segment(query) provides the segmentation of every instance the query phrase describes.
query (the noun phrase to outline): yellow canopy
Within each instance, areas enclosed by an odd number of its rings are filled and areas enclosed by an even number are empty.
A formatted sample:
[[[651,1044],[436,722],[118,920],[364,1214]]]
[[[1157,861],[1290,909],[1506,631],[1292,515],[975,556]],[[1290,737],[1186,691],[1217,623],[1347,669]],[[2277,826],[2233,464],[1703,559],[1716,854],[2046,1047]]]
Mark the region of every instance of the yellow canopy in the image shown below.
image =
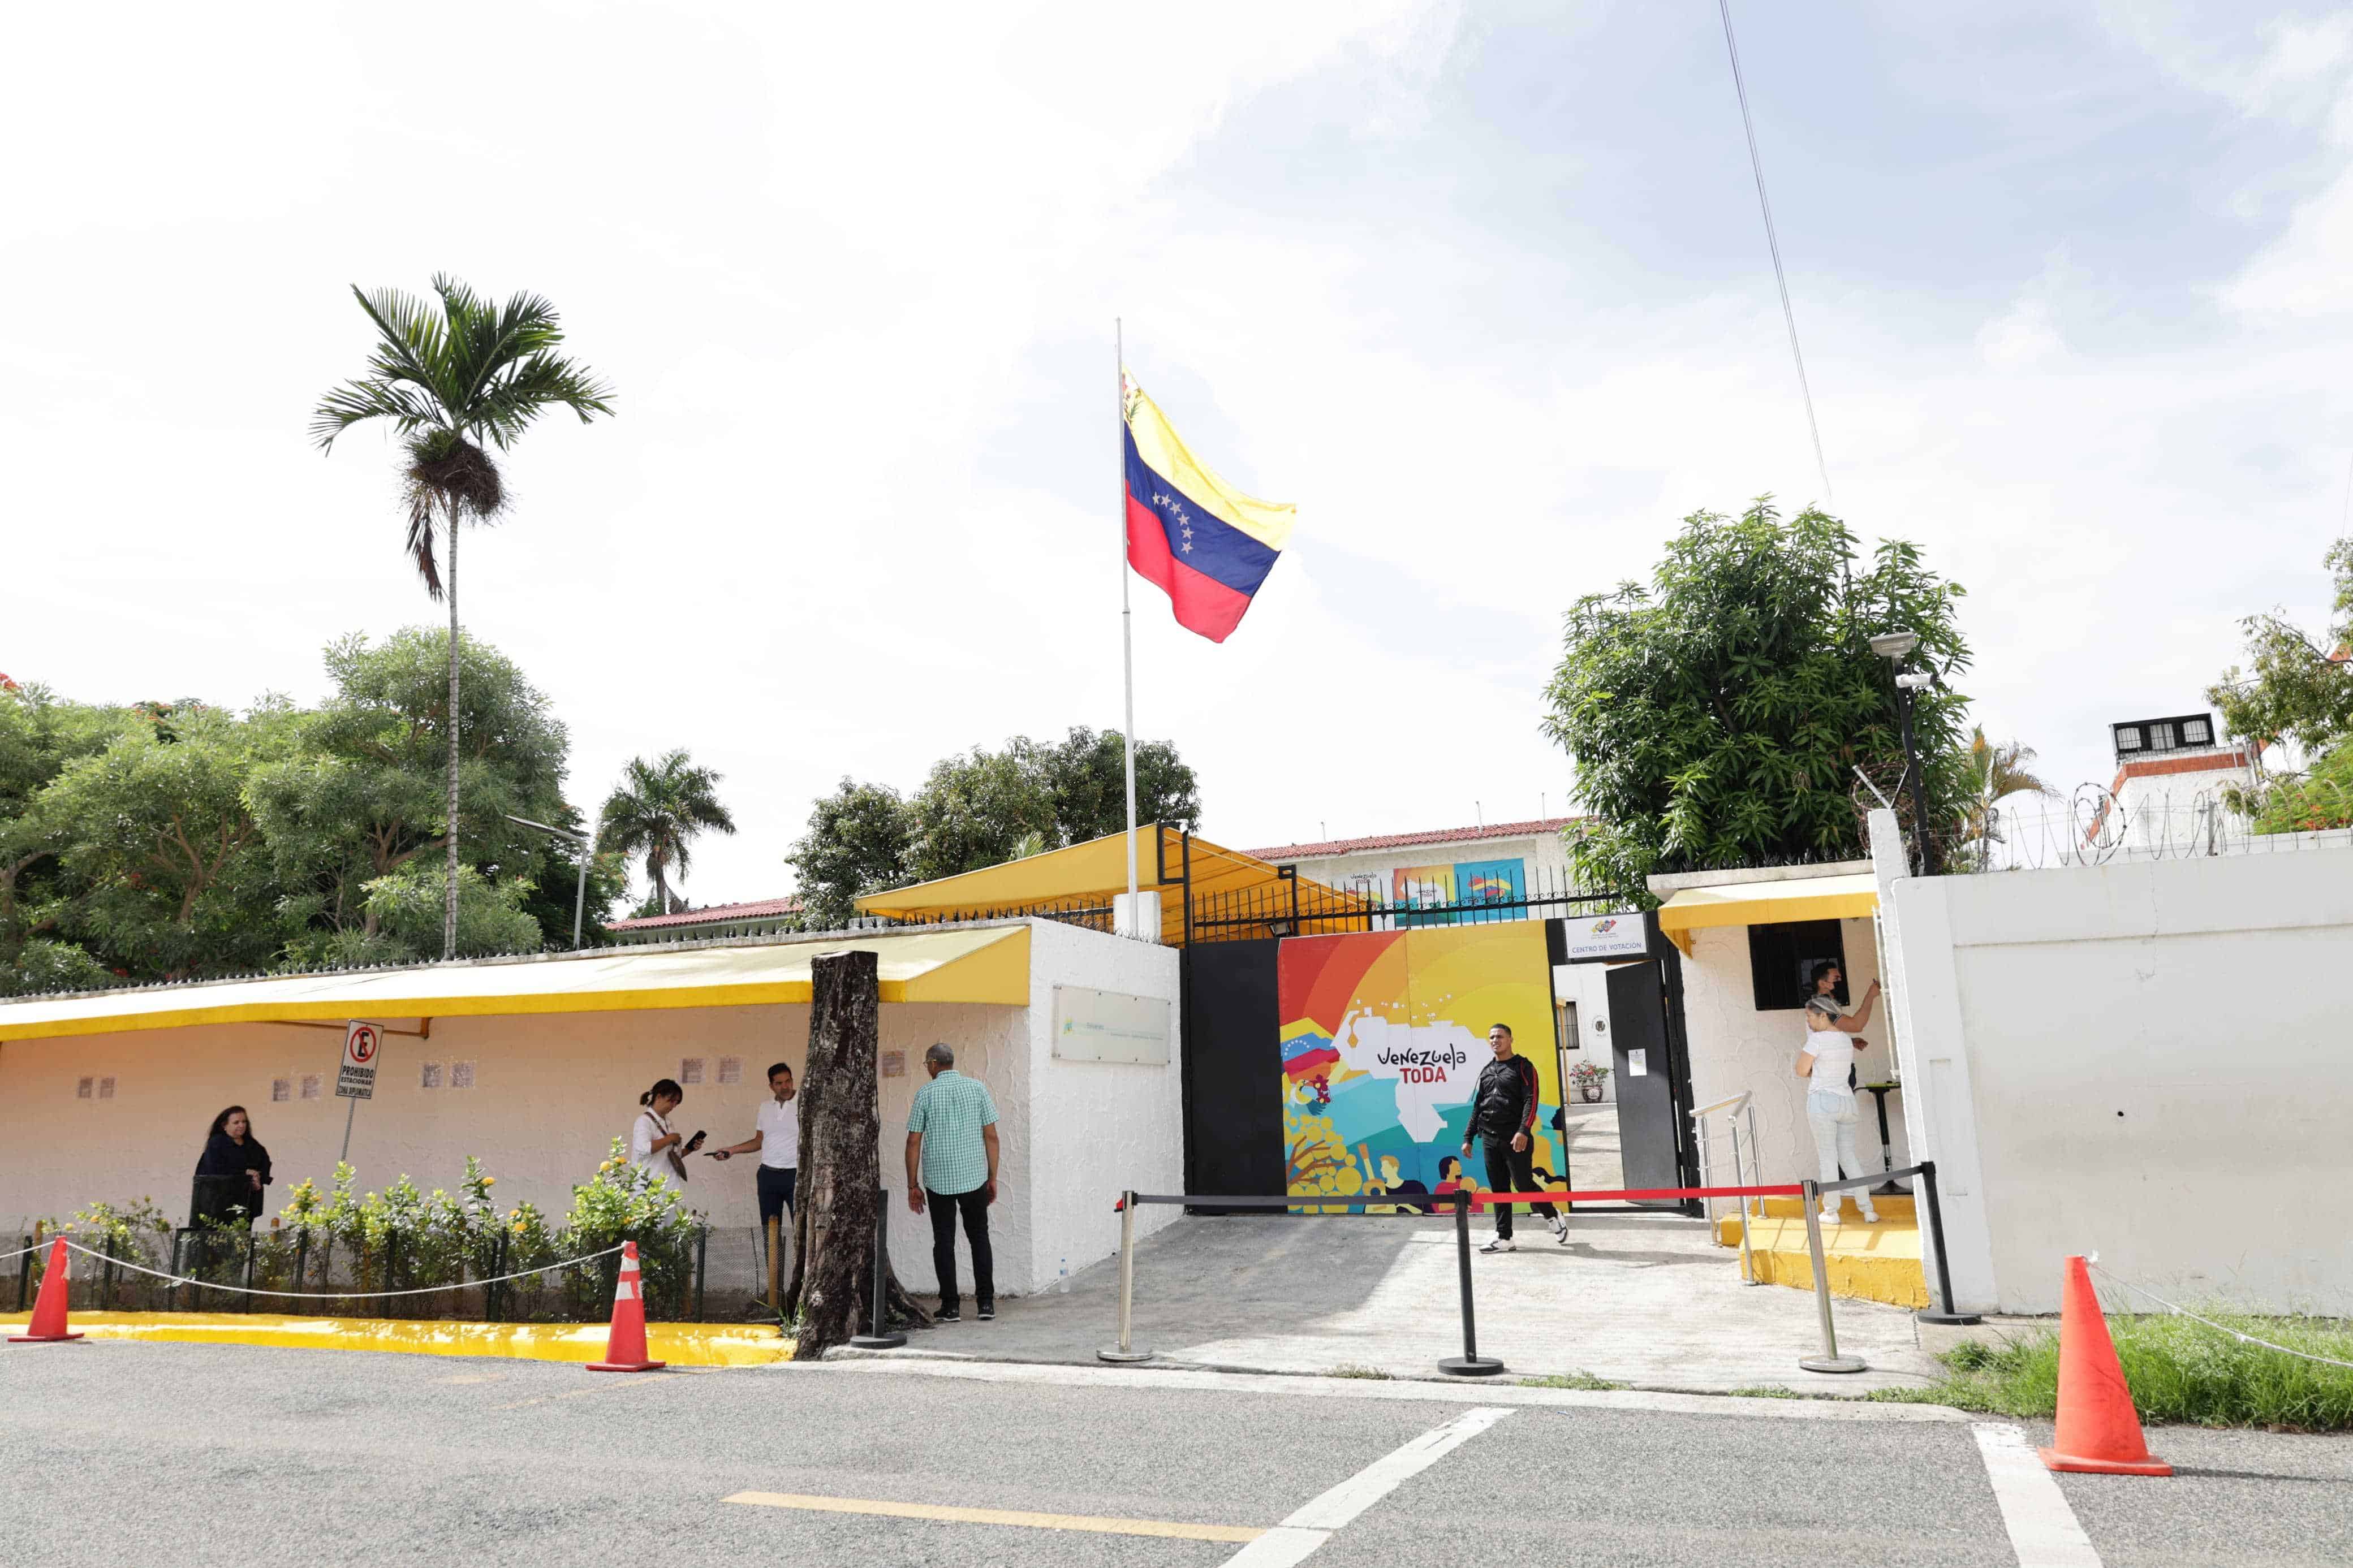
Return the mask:
[[[1697,929],[1870,916],[1877,910],[1878,900],[1875,878],[1868,873],[1808,879],[1741,883],[1683,889],[1672,896],[1658,910],[1661,929],[1671,934]]]
[[[1113,898],[1127,888],[1125,835],[1114,835],[967,873],[859,898],[856,905],[862,913],[923,921],[973,919],[1050,906],[1100,911],[1107,923]],[[1283,879],[1274,865],[1194,836],[1189,842],[1189,874],[1197,909],[1228,920],[1240,910],[1273,918],[1288,916],[1294,889],[1303,925],[1312,916],[1331,917],[1365,909],[1365,901],[1311,880]],[[1163,943],[1182,944],[1187,850],[1181,833],[1153,823],[1137,832],[1137,888],[1162,893]]]
[[[811,997],[810,960],[820,953],[853,949],[877,952],[882,1002],[976,1002],[1021,1006],[1029,1001],[1029,940],[1026,924],[991,928],[881,933],[797,942],[661,951],[634,946],[564,955],[178,984],[0,1003],[0,1041],[225,1023],[512,1015],[806,1003]]]

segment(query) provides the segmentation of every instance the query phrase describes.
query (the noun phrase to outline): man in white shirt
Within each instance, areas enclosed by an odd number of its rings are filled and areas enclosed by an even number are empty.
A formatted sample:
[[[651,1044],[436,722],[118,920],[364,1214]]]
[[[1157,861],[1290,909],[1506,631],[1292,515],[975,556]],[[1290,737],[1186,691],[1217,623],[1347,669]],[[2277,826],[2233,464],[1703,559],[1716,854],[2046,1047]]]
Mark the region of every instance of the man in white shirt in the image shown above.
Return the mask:
[[[768,1068],[768,1080],[774,1099],[760,1107],[753,1137],[739,1143],[712,1151],[711,1157],[723,1161],[737,1153],[759,1153],[761,1158],[757,1174],[757,1192],[762,1229],[772,1216],[779,1218],[793,1207],[796,1189],[799,1130],[794,1076],[788,1064],[779,1062]]]

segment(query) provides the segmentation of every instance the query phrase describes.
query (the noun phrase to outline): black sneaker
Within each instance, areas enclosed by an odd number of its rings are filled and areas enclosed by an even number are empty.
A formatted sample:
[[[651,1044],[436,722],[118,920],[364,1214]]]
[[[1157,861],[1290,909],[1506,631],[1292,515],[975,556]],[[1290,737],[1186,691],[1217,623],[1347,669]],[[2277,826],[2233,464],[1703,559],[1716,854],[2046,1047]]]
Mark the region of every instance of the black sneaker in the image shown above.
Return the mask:
[[[935,1310],[934,1317],[934,1322],[943,1323],[961,1321],[960,1308],[955,1306],[944,1306]]]
[[[979,1303],[976,1309],[976,1315],[979,1321],[993,1321],[996,1315],[996,1310],[993,1302]]]

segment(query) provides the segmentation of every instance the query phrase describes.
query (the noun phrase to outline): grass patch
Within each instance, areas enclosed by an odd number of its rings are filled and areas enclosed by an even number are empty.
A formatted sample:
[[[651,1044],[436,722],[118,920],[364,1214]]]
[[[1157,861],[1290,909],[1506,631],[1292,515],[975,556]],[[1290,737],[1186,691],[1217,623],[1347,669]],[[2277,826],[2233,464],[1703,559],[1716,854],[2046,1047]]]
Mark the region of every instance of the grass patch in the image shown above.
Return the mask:
[[[1757,1398],[1786,1399],[1800,1399],[1811,1396],[1784,1385],[1750,1385],[1736,1387],[1726,1391],[1726,1396]]]
[[[2321,1365],[2237,1340],[2183,1318],[2163,1315],[2109,1319],[2110,1331],[2137,1408],[2145,1422],[2306,1432],[2353,1432],[2353,1369]],[[1926,1387],[1875,1392],[1867,1397],[1883,1401],[1934,1403],[2017,1417],[2052,1417],[2056,1410],[2058,1342],[2055,1334],[2040,1333],[2007,1346],[1967,1342],[1939,1357],[1947,1371],[1938,1382]],[[2312,1353],[2353,1362],[2353,1332],[2338,1321],[2255,1316],[2215,1310],[2204,1314],[2232,1329]]]
[[[1324,1374],[1331,1377],[1386,1381],[1394,1381],[1392,1374],[1371,1366],[1351,1363],[1344,1363],[1332,1368]]]
[[[1629,1384],[1602,1378],[1581,1370],[1570,1373],[1525,1377],[1517,1380],[1518,1385],[1528,1387],[1595,1391],[1618,1391],[1629,1388]]]

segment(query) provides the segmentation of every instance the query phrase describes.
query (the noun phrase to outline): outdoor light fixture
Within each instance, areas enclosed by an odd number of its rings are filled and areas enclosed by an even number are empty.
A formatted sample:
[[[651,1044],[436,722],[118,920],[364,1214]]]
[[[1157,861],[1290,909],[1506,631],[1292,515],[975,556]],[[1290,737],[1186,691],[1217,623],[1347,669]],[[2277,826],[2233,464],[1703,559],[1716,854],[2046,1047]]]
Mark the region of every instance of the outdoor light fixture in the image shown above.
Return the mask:
[[[1869,645],[1874,655],[1889,660],[1894,679],[1905,759],[1905,786],[1908,787],[1914,816],[1915,835],[1918,847],[1918,869],[1921,876],[1934,875],[1934,854],[1913,725],[1914,693],[1937,682],[1933,671],[1902,671],[1903,661],[1918,647],[1919,636],[1910,629],[1898,628],[1869,637]]]

